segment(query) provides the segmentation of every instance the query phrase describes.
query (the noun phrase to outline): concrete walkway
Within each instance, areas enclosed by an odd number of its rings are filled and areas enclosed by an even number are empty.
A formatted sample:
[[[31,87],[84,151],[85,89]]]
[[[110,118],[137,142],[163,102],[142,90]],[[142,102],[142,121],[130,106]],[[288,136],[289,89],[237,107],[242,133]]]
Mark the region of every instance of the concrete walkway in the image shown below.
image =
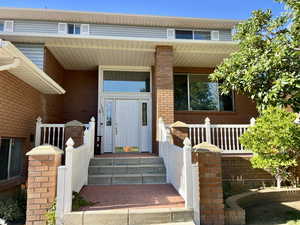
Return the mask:
[[[86,199],[96,204],[92,205],[93,206],[84,207],[80,210],[84,211],[97,210],[120,209],[133,208],[184,208],[185,203],[183,199],[177,192],[172,185],[168,184],[138,184],[136,185],[116,185],[102,186],[92,185],[86,186],[81,190],[80,194]]]

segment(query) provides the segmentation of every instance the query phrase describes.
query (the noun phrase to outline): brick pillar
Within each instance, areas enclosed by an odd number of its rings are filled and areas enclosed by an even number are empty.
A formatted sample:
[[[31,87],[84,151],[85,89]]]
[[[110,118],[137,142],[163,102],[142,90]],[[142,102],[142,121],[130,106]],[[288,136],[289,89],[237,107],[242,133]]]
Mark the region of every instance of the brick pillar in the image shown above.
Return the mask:
[[[157,46],[155,56],[155,65],[153,69],[153,77],[152,81],[153,85],[153,127],[155,134],[157,129],[156,129],[158,122],[158,120],[161,116],[166,124],[170,124],[174,122],[174,99],[173,76],[173,50],[172,46]],[[153,138],[153,152],[158,154],[158,149],[156,139],[157,141],[156,135]]]
[[[47,145],[43,145],[35,148],[30,151],[25,155],[29,155],[28,174],[27,206],[26,219],[26,225],[46,225],[46,220],[45,215],[47,211],[55,200],[56,196],[57,172],[57,167],[61,165],[61,154],[63,154],[63,151],[53,146]]]
[[[74,147],[77,147],[83,144],[84,134],[84,124],[81,123],[81,122],[74,120],[65,124],[65,140],[67,140],[71,137],[73,140],[75,144],[74,143]]]
[[[200,221],[202,225],[224,225],[224,207],[223,198],[222,177],[221,170],[222,172],[221,159],[221,153],[219,148],[213,145],[206,143],[202,143],[194,147],[195,151],[193,153],[193,163],[198,163],[199,171],[199,176],[200,214]]]

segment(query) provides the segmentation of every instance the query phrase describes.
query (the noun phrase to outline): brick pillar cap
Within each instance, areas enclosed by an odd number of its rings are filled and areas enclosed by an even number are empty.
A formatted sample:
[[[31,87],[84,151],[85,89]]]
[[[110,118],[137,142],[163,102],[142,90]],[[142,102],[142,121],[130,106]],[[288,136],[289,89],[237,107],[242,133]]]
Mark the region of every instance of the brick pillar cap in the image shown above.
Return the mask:
[[[54,146],[50,145],[40,145],[42,146],[38,146],[34,148],[30,151],[26,153],[27,156],[42,155],[59,155],[65,153],[62,150]]]
[[[193,146],[194,151],[199,152],[221,152],[221,149],[214,145],[210,144],[206,142],[203,142],[199,144],[194,146],[194,148]]]
[[[180,121],[176,121],[176,122],[171,124],[170,127],[173,128],[177,128],[175,127],[182,128],[188,128],[189,126],[189,125],[185,123]]]
[[[65,127],[84,127],[85,125],[79,121],[75,120],[74,120],[67,122],[65,125]]]

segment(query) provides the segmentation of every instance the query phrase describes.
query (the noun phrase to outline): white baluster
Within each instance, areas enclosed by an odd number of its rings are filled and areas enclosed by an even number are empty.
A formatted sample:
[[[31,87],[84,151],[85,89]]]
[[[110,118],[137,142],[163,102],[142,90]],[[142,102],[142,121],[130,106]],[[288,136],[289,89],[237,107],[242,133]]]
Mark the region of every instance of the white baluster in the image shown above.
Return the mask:
[[[41,127],[42,121],[41,117],[38,117],[36,121],[36,127],[35,142],[35,146],[39,146],[41,143]]]

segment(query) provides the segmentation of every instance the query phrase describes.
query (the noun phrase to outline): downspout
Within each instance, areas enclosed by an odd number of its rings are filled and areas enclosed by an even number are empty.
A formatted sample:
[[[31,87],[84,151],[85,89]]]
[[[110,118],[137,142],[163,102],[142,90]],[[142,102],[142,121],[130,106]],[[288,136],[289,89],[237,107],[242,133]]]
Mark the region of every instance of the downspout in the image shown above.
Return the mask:
[[[22,61],[18,58],[14,58],[13,62],[9,64],[0,66],[0,71],[8,70],[13,69],[19,66],[20,65],[20,61]]]

